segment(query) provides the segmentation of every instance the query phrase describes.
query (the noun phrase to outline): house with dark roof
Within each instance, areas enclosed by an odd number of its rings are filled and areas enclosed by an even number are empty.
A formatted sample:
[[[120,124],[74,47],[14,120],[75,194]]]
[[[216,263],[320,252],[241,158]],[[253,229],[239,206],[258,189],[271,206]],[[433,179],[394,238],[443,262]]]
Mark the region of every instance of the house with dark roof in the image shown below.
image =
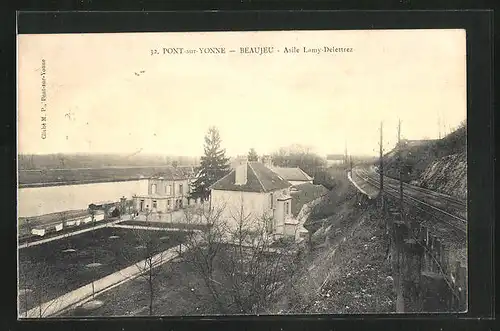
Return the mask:
[[[148,179],[148,190],[147,194],[141,195],[134,195],[133,199],[135,210],[140,213],[148,211],[154,213],[165,213],[169,211],[180,209],[194,202],[189,199],[190,187],[191,182],[194,177],[193,169],[182,167],[174,167],[173,166],[164,169],[161,173],[157,173]]]
[[[289,182],[293,185],[298,185],[308,183],[312,184],[314,179],[298,167],[271,167],[270,169],[277,173],[281,177]]]
[[[222,216],[231,228],[236,228],[243,220],[256,228],[264,226],[270,234],[279,234],[283,235],[292,232],[296,223],[293,218],[290,190],[292,184],[283,178],[260,162],[248,162],[244,157],[239,159],[237,164],[232,171],[211,186],[211,202],[212,208],[220,210]]]

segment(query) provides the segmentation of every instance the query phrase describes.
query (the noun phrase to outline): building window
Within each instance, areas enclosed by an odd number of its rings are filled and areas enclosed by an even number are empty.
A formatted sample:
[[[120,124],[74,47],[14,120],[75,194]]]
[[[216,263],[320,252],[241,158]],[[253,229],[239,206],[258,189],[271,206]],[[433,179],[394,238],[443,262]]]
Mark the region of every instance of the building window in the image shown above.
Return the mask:
[[[287,215],[289,214],[289,202],[285,202],[284,206],[285,210],[284,209],[284,214]]]
[[[156,184],[152,184],[151,188],[152,194],[156,194],[157,192],[157,186]]]
[[[182,195],[183,193],[183,184],[179,184],[179,194]]]
[[[270,208],[273,209],[274,205],[274,197],[272,192],[270,195]]]
[[[169,195],[171,194],[171,185],[167,185],[166,188],[166,194]]]
[[[153,202],[153,209],[156,209],[157,207],[157,202],[155,199]]]

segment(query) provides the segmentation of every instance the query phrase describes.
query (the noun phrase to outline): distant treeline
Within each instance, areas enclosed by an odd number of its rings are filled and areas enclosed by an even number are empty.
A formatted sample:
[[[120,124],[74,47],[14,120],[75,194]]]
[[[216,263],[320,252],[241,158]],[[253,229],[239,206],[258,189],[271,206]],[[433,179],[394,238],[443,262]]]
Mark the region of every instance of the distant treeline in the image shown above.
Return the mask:
[[[338,176],[345,176],[345,171],[350,167],[350,163],[331,166],[328,166],[326,159],[304,148],[299,148],[294,146],[294,148],[283,148],[271,155],[272,162],[274,166],[285,167],[298,167],[300,168],[314,179],[313,184],[322,185],[328,189],[331,190],[338,186]],[[357,156],[353,156],[348,158],[352,163],[354,165],[362,163],[370,163],[377,159],[373,157]]]
[[[107,154],[48,154],[44,155],[26,154],[22,154],[18,156],[18,162],[19,170],[65,169],[87,168],[123,167],[160,166],[172,165],[187,166],[196,166],[200,159],[196,157],[180,156],[172,156],[137,154],[133,155]]]

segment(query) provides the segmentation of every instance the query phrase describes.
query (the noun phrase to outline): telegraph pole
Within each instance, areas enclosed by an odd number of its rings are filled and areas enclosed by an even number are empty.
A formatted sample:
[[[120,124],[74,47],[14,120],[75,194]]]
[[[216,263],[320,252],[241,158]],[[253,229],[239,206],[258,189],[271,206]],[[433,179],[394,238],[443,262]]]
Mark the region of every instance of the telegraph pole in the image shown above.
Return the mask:
[[[396,237],[392,239],[395,240],[395,249],[396,253],[395,266],[395,272],[396,270],[395,278],[396,292],[397,296],[396,301],[396,312],[405,312],[404,295],[404,286],[403,279],[404,281],[403,263],[400,259],[402,246],[404,242],[400,242],[400,238],[396,234]],[[402,179],[403,173],[403,160],[402,156],[401,135],[401,121],[399,118],[397,130],[398,135],[397,146],[398,163],[399,171],[399,180],[400,188],[399,186],[400,196],[400,214],[401,222],[404,222],[405,218],[403,212],[403,183]]]
[[[439,113],[438,116],[438,138],[441,139],[441,119]]]
[[[344,163],[347,168],[348,166],[348,155],[347,146],[347,142],[345,141],[344,159]]]
[[[404,221],[403,208],[404,208],[403,203],[403,163],[404,163],[402,155],[401,136],[401,120],[399,120],[398,125],[398,150],[399,170],[399,177],[400,209],[401,221]]]
[[[379,141],[380,153],[379,155],[380,161],[379,171],[380,175],[380,191],[381,207],[383,211],[385,206],[384,202],[383,185],[383,174],[384,170],[383,165],[383,122],[381,122],[380,125],[380,143]]]

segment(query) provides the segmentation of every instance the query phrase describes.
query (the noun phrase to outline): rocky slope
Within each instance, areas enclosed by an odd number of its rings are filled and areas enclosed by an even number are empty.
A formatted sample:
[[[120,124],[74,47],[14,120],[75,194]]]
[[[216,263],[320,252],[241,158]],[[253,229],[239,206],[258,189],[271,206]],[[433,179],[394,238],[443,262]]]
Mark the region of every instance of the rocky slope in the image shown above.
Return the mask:
[[[420,186],[433,190],[451,195],[465,200],[467,197],[467,162],[466,153],[459,153],[443,157],[435,161],[428,166],[415,183]]]
[[[384,172],[388,177],[399,178],[399,163],[398,154],[402,157],[404,166],[403,171],[403,180],[418,185],[464,199],[466,198],[467,186],[467,161],[466,154],[467,128],[464,122],[460,127],[443,138],[434,140],[404,140],[390,152],[384,155]]]

